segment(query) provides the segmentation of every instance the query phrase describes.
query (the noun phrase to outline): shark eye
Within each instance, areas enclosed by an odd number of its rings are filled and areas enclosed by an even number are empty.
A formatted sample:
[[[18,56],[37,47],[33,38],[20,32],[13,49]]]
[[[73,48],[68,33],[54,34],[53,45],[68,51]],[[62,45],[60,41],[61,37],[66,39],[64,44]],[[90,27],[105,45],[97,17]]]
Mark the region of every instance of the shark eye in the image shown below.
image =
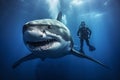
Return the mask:
[[[33,31],[33,28],[30,27],[29,30],[32,31]]]
[[[48,29],[52,29],[53,28],[49,25],[48,24]]]
[[[45,33],[45,30],[43,30],[43,33]]]

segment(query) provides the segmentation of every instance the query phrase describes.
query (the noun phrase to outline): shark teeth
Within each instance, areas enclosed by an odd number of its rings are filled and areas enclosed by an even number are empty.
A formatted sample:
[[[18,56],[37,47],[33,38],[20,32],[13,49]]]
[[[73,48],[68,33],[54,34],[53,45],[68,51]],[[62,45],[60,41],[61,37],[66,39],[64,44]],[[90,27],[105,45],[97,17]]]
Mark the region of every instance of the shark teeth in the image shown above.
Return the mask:
[[[33,51],[40,51],[42,49],[38,48],[34,48],[34,49],[31,50]]]
[[[42,50],[46,50],[50,48],[51,44],[49,42],[49,44],[42,46],[40,46],[41,51]]]
[[[31,45],[35,47],[39,46],[43,46],[53,42],[56,42],[58,40],[54,39],[50,39],[48,40],[41,41],[35,42],[27,41],[27,44]]]
[[[34,42],[27,41],[27,43],[29,47],[32,51],[36,51],[47,50],[51,48],[52,48],[52,44],[54,46],[53,44],[56,42],[59,42],[55,39],[51,39],[42,41]]]

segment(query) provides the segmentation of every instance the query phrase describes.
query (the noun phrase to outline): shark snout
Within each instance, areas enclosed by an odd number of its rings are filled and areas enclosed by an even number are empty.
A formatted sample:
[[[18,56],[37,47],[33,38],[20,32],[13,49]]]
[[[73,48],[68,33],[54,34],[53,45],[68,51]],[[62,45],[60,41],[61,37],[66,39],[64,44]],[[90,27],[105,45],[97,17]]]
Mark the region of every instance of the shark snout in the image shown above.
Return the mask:
[[[32,30],[28,30],[24,33],[24,37],[25,36],[27,40],[32,40],[37,41],[41,39],[46,37],[46,35],[45,30],[33,29]]]

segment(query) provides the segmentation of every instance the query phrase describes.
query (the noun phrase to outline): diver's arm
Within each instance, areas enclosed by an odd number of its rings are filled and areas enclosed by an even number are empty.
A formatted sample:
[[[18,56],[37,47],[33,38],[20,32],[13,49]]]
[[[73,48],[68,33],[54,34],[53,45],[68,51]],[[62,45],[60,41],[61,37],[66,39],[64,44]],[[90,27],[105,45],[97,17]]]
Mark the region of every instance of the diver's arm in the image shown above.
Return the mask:
[[[91,36],[92,32],[88,27],[87,29],[89,33],[89,39]]]
[[[92,33],[92,32],[88,27],[87,29],[89,33],[90,36]]]
[[[89,33],[91,36],[92,32],[89,28]]]
[[[80,28],[79,28],[77,32],[77,36],[79,36]]]

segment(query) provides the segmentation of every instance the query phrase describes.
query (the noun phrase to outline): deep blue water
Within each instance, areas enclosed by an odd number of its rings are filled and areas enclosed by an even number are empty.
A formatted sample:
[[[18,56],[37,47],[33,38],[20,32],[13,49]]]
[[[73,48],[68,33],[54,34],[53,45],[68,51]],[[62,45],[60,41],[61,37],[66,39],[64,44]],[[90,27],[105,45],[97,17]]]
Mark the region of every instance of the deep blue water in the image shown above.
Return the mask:
[[[120,2],[116,0],[62,0],[0,0],[0,80],[120,80],[120,26],[120,11],[119,6],[120,8]],[[76,34],[79,26],[80,22],[84,20],[88,26],[92,31],[92,35],[90,41],[90,43],[96,47],[96,51],[92,52],[89,52],[88,48],[85,43],[84,48],[84,50],[86,54],[100,61],[111,68],[111,70],[106,69],[97,64],[86,59],[79,58],[75,56],[71,55],[56,59],[46,59],[44,62],[39,59],[28,61],[22,64],[17,68],[16,69],[12,69],[12,67],[13,63],[22,57],[29,54],[30,53],[25,46],[23,42],[22,35],[22,26],[23,26],[25,22],[32,20],[47,18],[56,18],[57,13],[61,10],[66,17],[64,17],[63,21],[66,26],[70,29],[75,45],[75,49],[79,50],[79,39]]]

